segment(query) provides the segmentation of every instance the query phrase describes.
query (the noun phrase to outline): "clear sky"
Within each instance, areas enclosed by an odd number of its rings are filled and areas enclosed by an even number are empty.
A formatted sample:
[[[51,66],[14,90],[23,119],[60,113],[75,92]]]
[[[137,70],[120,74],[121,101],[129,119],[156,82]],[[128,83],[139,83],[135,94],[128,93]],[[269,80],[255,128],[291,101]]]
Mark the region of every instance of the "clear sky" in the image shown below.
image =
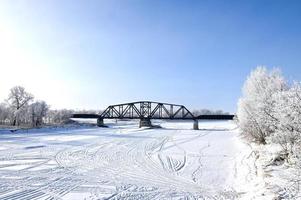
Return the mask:
[[[54,108],[97,109],[103,108],[110,104],[140,100],[150,100],[183,104],[190,108],[202,108],[221,109],[231,112],[235,112],[242,85],[250,70],[259,65],[281,68],[285,76],[291,80],[301,80],[301,1],[272,0],[248,1],[223,1],[203,0],[199,1],[153,0],[99,0],[93,1],[81,0],[22,0],[0,0],[0,102],[7,97],[9,88],[15,85],[22,85],[38,99],[46,100]]]

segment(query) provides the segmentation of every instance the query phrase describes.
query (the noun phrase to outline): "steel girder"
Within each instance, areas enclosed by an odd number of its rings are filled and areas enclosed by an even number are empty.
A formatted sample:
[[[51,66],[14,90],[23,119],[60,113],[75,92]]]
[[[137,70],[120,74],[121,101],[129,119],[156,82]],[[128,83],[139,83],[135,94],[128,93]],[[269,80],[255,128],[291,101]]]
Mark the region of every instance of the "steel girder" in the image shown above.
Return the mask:
[[[190,119],[197,120],[197,119],[204,120],[233,120],[234,115],[204,115],[194,116],[185,106],[181,105],[166,103],[155,102],[147,101],[138,101],[140,102],[125,103],[123,104],[111,105],[104,110],[101,114],[73,114],[71,118],[101,118],[106,119],[104,118],[111,119],[167,119],[192,120]]]
[[[135,102],[123,104],[111,105],[100,115],[101,118],[116,119],[114,118],[123,119],[141,119],[145,118],[150,119],[195,119],[194,115],[184,106],[175,104],[163,103],[147,101],[141,101],[139,102]]]

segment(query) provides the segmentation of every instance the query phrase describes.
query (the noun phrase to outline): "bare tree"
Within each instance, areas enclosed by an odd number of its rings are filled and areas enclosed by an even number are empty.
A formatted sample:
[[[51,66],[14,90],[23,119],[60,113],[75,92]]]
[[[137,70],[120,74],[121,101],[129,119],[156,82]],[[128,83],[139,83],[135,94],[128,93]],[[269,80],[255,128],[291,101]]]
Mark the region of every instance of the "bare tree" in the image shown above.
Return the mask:
[[[25,88],[21,86],[16,86],[12,88],[11,87],[10,92],[7,101],[11,108],[13,112],[13,120],[12,125],[14,125],[14,126],[18,124],[18,120],[20,111],[27,106],[29,102],[33,100],[33,95],[25,91]]]

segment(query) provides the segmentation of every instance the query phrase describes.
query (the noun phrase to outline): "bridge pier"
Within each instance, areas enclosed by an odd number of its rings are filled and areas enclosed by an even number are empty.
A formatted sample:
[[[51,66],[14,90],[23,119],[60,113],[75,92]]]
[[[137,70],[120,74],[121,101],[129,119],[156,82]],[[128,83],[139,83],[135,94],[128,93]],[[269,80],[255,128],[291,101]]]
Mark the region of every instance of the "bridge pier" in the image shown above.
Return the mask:
[[[150,119],[148,118],[141,118],[139,124],[139,128],[144,127],[152,127],[152,124]]]
[[[103,127],[104,125],[103,118],[99,118],[101,117],[97,118],[97,126],[99,127]]]
[[[194,119],[193,126],[194,131],[195,130],[199,130],[198,121],[197,119]]]

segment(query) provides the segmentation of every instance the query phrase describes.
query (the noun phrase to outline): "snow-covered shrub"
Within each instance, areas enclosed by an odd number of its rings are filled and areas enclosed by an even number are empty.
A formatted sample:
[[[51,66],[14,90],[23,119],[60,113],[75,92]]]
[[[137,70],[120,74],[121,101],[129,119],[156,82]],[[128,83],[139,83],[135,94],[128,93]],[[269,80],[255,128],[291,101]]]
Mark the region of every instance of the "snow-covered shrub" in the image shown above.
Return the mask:
[[[286,90],[287,86],[285,81],[279,70],[273,70],[269,73],[265,67],[257,67],[249,76],[244,84],[243,89],[243,96],[239,99],[237,112],[238,122],[244,136],[248,139],[261,143],[266,143],[266,138],[272,133],[276,130],[277,124],[277,119],[274,117],[276,100],[272,97],[279,92]]]

